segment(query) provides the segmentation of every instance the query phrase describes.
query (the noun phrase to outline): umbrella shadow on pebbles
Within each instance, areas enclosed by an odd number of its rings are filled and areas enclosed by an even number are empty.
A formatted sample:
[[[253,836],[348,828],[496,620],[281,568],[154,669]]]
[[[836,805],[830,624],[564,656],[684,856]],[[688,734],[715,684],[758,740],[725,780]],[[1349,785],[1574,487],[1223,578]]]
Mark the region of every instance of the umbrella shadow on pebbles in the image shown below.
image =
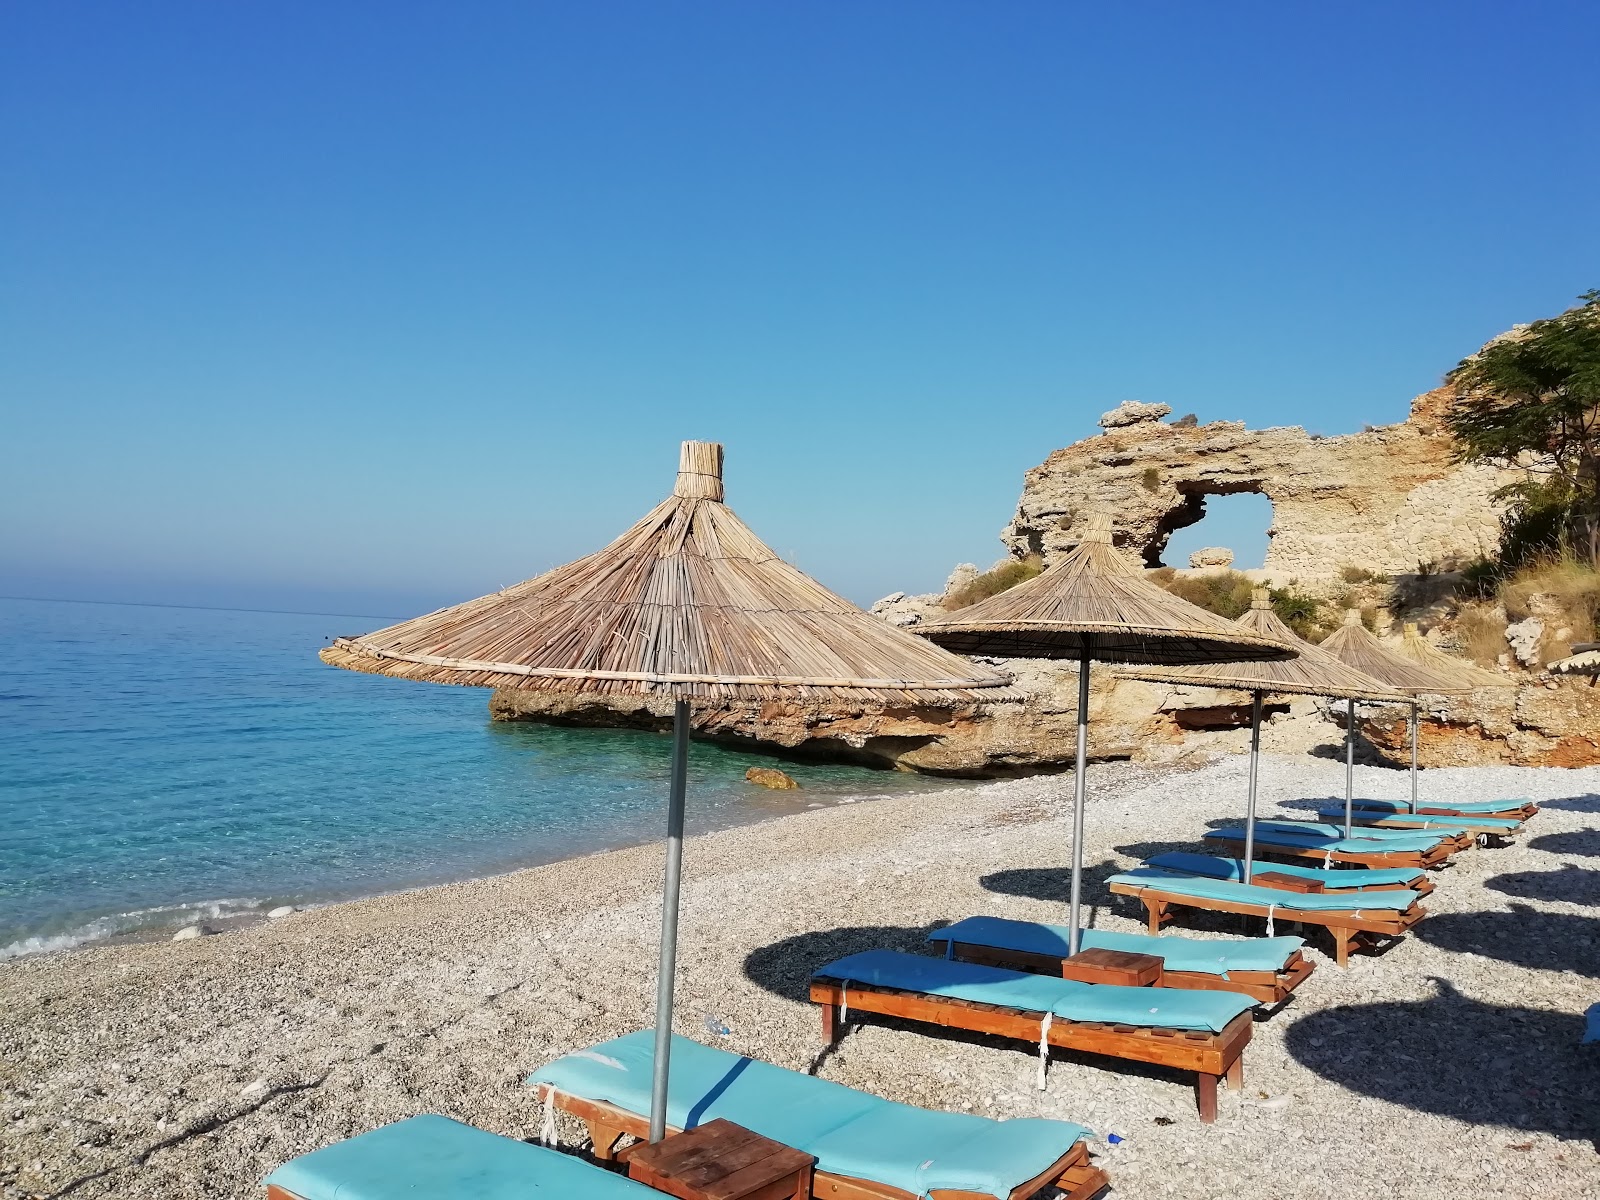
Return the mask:
[[[1427,1000],[1336,1007],[1305,1015],[1285,1030],[1285,1046],[1298,1063],[1350,1091],[1426,1113],[1477,1124],[1507,1125],[1520,1132],[1540,1132],[1593,1139],[1599,1134],[1600,1076],[1577,1050],[1584,1020],[1579,1016],[1520,1007],[1485,1004],[1459,995],[1446,981],[1435,979],[1439,994]]]
[[[1432,915],[1412,931],[1417,938],[1442,950],[1477,955],[1533,969],[1574,972],[1585,977],[1600,978],[1600,919],[1583,915],[1543,912],[1526,905],[1513,903],[1510,911],[1448,913]]]
[[[1065,902],[1069,896],[1071,872],[1069,867],[1006,868],[981,876],[978,882],[985,890],[998,894],[1038,900]],[[1116,852],[1138,864],[1158,854],[1174,852],[1196,852],[1201,848],[1197,839],[1183,841],[1135,843],[1113,847]],[[1107,860],[1084,868],[1085,895],[1090,885],[1103,885],[1110,876],[1127,870],[1131,867]]]
[[[807,932],[782,939],[752,951],[745,959],[743,970],[745,977],[763,989],[783,998],[806,1003],[810,1003],[810,981],[814,972],[825,964],[850,955],[871,950],[888,949],[928,955],[934,947],[927,938],[941,923],[917,927],[881,926],[845,927]]]
[[[1600,813],[1600,795],[1590,794],[1537,802],[1540,807],[1554,810],[1590,813]]]
[[[1510,895],[1527,899],[1573,903],[1600,908],[1600,870],[1582,868],[1569,863],[1554,871],[1507,873],[1488,879],[1485,884],[1488,888]]]
[[[1600,830],[1587,829],[1537,835],[1526,842],[1529,849],[1558,854],[1568,854],[1589,857],[1600,857]]]

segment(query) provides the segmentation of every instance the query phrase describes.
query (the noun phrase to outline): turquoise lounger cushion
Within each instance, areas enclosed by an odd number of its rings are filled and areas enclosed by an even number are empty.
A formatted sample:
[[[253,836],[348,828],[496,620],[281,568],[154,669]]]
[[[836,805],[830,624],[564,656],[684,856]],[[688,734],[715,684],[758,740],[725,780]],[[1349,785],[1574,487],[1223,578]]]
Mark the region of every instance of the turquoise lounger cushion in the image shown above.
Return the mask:
[[[1414,835],[1404,831],[1361,829],[1359,833],[1347,839],[1342,836],[1342,830],[1327,824],[1260,822],[1257,826],[1256,839],[1258,843],[1354,853],[1423,852],[1439,846],[1449,836],[1418,831]],[[1241,826],[1206,832],[1204,838],[1242,841],[1246,832]]]
[[[1522,820],[1487,816],[1467,817],[1428,815],[1368,808],[1357,802],[1352,813],[1358,819],[1376,819],[1393,818],[1406,821],[1409,828],[1438,829],[1454,832],[1464,830],[1502,829],[1509,832],[1522,828]],[[1317,809],[1320,816],[1343,821],[1343,806],[1329,806]]]
[[[1080,941],[1080,949],[1104,949],[1153,955],[1162,958],[1167,970],[1200,972],[1226,978],[1229,970],[1280,971],[1293,953],[1303,948],[1304,942],[1299,937],[1257,938],[1230,940],[1083,930]],[[1022,952],[1067,956],[1069,929],[1065,926],[979,916],[967,918],[930,935],[931,942],[960,942]]]
[[[1477,801],[1452,800],[1419,800],[1419,807],[1449,809],[1452,813],[1469,814],[1479,813],[1491,814],[1519,809],[1530,800],[1516,799]],[[1381,809],[1398,813],[1409,812],[1409,802],[1375,799],[1358,799],[1353,802],[1358,807]]]
[[[1132,871],[1111,876],[1107,882],[1156,888],[1169,893],[1204,899],[1271,905],[1286,919],[1292,919],[1295,911],[1405,911],[1418,901],[1417,894],[1408,889],[1400,890],[1364,892],[1354,895],[1343,893],[1298,893],[1230,881],[1188,876],[1178,876],[1165,871],[1137,868]]]
[[[426,1115],[400,1121],[304,1155],[278,1168],[264,1180],[306,1200],[406,1200],[420,1196],[434,1200],[660,1200],[660,1194],[627,1178],[550,1149],[506,1138],[440,1116]]]
[[[1427,849],[1458,836],[1458,831],[1441,832],[1362,826],[1353,831],[1352,836],[1371,841],[1382,842],[1387,849]],[[1264,829],[1293,831],[1298,830],[1329,837],[1343,837],[1342,808],[1339,813],[1340,823],[1303,821],[1289,822],[1258,822],[1258,830]]]
[[[1091,1133],[1082,1126],[1060,1121],[1030,1118],[999,1121],[968,1114],[940,1112],[899,1104],[814,1077],[674,1036],[670,1064],[668,1122],[689,1128],[721,1116],[769,1138],[817,1156],[819,1171],[887,1184],[918,1196],[936,1188],[965,1189],[1004,1198],[1018,1185],[1038,1175]],[[557,1060],[529,1076],[528,1083],[611,1104],[642,1117],[649,1111],[654,1034],[646,1029]]]
[[[1421,868],[1360,868],[1334,869],[1256,861],[1255,872],[1270,871],[1319,881],[1329,888],[1342,889],[1399,884],[1408,885],[1427,873]],[[1154,856],[1141,865],[1176,873],[1242,881],[1243,859],[1215,857],[1183,852],[1171,852]]]
[[[1092,984],[889,950],[875,950],[849,956],[819,968],[814,975],[853,983],[881,986],[1038,1012],[1074,1021],[1118,1023],[1140,1027],[1220,1032],[1232,1019],[1254,1007],[1252,999],[1232,992]]]

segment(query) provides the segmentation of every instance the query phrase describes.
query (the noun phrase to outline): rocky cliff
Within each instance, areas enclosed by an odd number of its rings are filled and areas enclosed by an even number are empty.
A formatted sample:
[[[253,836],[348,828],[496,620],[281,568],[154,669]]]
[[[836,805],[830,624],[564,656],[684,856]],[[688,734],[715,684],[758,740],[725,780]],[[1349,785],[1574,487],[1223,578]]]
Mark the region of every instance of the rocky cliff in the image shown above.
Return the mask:
[[[1390,574],[1416,572],[1419,562],[1446,569],[1482,555],[1497,545],[1500,511],[1490,494],[1513,476],[1487,467],[1455,463],[1439,416],[1454,394],[1445,387],[1416,398],[1406,421],[1346,436],[1322,437],[1295,426],[1252,431],[1239,422],[1168,421],[1168,406],[1128,403],[1100,418],[1102,432],[1054,452],[1026,474],[1018,510],[1001,537],[1013,554],[1041,553],[1046,561],[1077,543],[1084,514],[1096,507],[1115,513],[1115,540],[1157,567],[1170,535],[1204,517],[1206,496],[1253,492],[1268,496],[1274,512],[1265,567],[1273,575],[1312,585],[1334,581],[1343,567],[1354,566]]]

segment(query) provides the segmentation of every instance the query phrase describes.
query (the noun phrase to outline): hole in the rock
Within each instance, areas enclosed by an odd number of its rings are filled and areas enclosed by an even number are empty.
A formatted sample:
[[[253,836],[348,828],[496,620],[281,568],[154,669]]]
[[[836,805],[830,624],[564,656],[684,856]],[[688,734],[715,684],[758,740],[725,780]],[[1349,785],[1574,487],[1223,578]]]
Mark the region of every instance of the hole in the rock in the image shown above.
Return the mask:
[[[1262,568],[1268,545],[1267,531],[1273,523],[1273,508],[1270,498],[1258,492],[1240,492],[1231,494],[1188,494],[1183,506],[1171,514],[1167,526],[1171,531],[1164,547],[1151,545],[1159,560],[1152,564],[1188,568],[1191,554],[1204,548],[1223,547],[1233,551],[1233,568],[1243,570]]]

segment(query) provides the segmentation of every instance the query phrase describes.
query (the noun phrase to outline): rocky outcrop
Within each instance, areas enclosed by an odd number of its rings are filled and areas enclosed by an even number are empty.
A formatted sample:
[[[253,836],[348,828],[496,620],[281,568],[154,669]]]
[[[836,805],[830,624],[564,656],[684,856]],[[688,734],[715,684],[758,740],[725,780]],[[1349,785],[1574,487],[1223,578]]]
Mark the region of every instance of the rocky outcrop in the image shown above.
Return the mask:
[[[1425,704],[1420,713],[1418,763],[1426,767],[1498,764],[1525,766],[1575,767],[1600,765],[1600,691],[1586,679],[1557,679],[1546,676],[1531,679],[1522,687],[1481,689],[1468,695]],[[1395,765],[1409,764],[1409,735],[1404,708],[1381,709],[1359,727],[1363,735],[1383,757]]]
[[[1274,513],[1265,568],[1276,576],[1297,578],[1308,584],[1335,582],[1342,568],[1353,566],[1391,574],[1415,572],[1421,562],[1444,570],[1482,555],[1497,544],[1501,510],[1490,494],[1513,476],[1488,467],[1455,463],[1440,417],[1455,393],[1443,387],[1415,399],[1407,421],[1346,436],[1323,437],[1296,426],[1249,431],[1242,422],[1220,421],[1202,425],[1163,421],[1168,406],[1125,403],[1100,419],[1104,432],[1054,452],[1027,474],[1017,512],[1001,537],[1015,555],[1040,552],[1047,561],[1077,543],[1087,511],[1102,507],[1114,514],[1115,539],[1157,567],[1171,533],[1204,517],[1206,496],[1253,492],[1270,497]]]

